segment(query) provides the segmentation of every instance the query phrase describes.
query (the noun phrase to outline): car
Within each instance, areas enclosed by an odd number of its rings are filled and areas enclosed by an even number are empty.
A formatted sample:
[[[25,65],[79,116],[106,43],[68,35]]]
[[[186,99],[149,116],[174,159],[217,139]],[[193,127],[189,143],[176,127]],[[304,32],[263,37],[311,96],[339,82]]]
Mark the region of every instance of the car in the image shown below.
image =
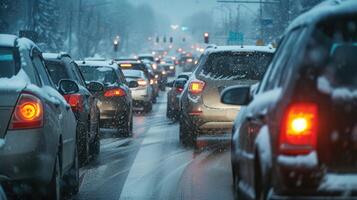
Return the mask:
[[[166,76],[170,76],[171,77],[176,75],[176,68],[174,64],[164,63],[159,65],[164,69],[164,70],[166,74]]]
[[[264,77],[252,96],[249,86],[233,86],[222,93],[221,101],[227,104],[239,105],[243,107],[238,115],[233,128],[232,145],[232,167],[236,196],[248,196],[257,199],[355,199],[357,188],[355,184],[357,173],[356,139],[357,119],[356,105],[357,77],[356,62],[357,48],[356,41],[357,29],[352,27],[357,26],[357,20],[356,16],[357,6],[357,1],[326,1],[294,20],[285,32],[274,57]]]
[[[153,103],[156,103],[157,99],[157,98],[159,95],[159,90],[160,92],[158,81],[158,75],[155,73],[157,69],[157,64],[148,60],[145,60],[145,59],[141,61],[147,66],[150,76],[150,84],[152,85],[153,89]]]
[[[80,166],[82,166],[87,162],[89,158],[94,158],[100,153],[100,129],[99,131],[100,113],[98,106],[98,100],[95,96],[91,94],[91,88],[88,87],[77,65],[69,55],[65,53],[42,53],[45,60],[45,65],[54,84],[58,87],[59,82],[63,79],[72,80],[78,84],[79,88],[78,93],[64,95],[65,98],[70,105],[73,112],[74,112],[77,122],[78,150]],[[100,84],[93,88],[105,89],[99,82],[94,82],[88,85]]]
[[[171,119],[176,120],[179,118],[179,99],[182,92],[188,80],[189,79],[182,78],[178,78],[171,82],[166,83],[168,84],[166,85],[172,89],[167,92],[167,105],[166,114],[167,118]]]
[[[155,74],[153,70],[150,66],[143,62],[139,60],[132,61],[130,60],[124,61],[126,60],[124,60],[116,62],[118,65],[122,70],[139,70],[143,71],[145,75],[149,80],[150,86],[149,84],[150,90],[150,94],[148,94],[151,102],[151,104],[155,102],[156,102],[156,97],[157,97],[156,93],[155,88],[159,84],[154,80],[157,80],[155,76]],[[148,105],[149,107],[151,106],[149,105]]]
[[[139,60],[144,61],[142,60],[147,60],[152,62],[156,62],[155,56],[152,54],[140,54],[137,56]]]
[[[79,89],[77,84],[71,80],[60,80],[58,91],[51,80],[44,65],[41,51],[31,40],[13,35],[0,34],[0,143],[0,182],[9,184],[18,191],[26,191],[19,188],[32,188],[32,195],[37,195],[46,199],[60,199],[65,194],[74,194],[78,192],[79,186],[79,172],[76,130],[76,119],[70,107],[62,95],[77,93]]]
[[[152,88],[150,84],[150,79],[145,74],[142,70],[123,70],[124,75],[126,79],[129,84],[132,94],[133,102],[134,107],[141,107],[144,112],[150,112],[152,109],[152,102],[151,100]]]
[[[166,89],[166,84],[168,79],[168,75],[166,69],[165,64],[159,64],[157,67],[156,73],[155,73],[158,78],[157,77],[158,81],[159,88],[161,91],[165,91]]]
[[[93,93],[95,97],[99,99],[98,104],[100,112],[100,128],[113,128],[117,130],[115,136],[119,137],[120,136],[131,137],[133,134],[133,105],[131,92],[121,69],[114,63],[107,61],[76,61],[83,76],[88,85],[93,91],[97,91]],[[95,89],[92,82],[99,82],[104,85],[104,91],[98,91],[100,89]]]
[[[266,46],[218,46],[211,49],[206,49],[196,69],[192,74],[186,87],[181,96],[180,110],[180,141],[185,145],[195,145],[197,136],[207,134],[220,134],[230,132],[234,119],[240,108],[239,106],[227,105],[220,102],[220,93],[225,88],[232,85],[250,85],[256,83],[264,73],[267,65],[273,56],[274,49]]]
[[[192,72],[194,69],[196,65],[195,60],[197,59],[191,54],[184,54],[182,55],[181,55],[178,61],[179,62],[179,66],[182,68],[183,72]]]

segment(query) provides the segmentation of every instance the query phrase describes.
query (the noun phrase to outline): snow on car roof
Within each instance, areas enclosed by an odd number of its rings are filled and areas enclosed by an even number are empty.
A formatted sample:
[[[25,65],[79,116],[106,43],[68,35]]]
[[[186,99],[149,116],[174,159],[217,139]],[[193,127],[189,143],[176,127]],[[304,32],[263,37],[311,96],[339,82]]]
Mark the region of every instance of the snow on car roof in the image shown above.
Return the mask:
[[[55,60],[59,58],[59,54],[57,53],[44,53],[42,54],[45,59],[48,59]]]
[[[14,47],[15,43],[15,41],[16,41],[18,37],[14,35],[4,34],[0,34],[0,46],[10,47]]]
[[[213,48],[206,49],[206,52],[210,53],[226,51],[237,52],[261,52],[274,53],[275,49],[270,46],[258,46],[248,45],[245,45],[241,46],[217,46]]]
[[[328,17],[341,15],[342,14],[355,14],[357,9],[357,1],[351,0],[330,0],[323,2],[313,8],[307,12],[301,15],[294,20],[293,21],[286,30],[287,33],[296,27],[306,24],[317,23],[324,19]]]
[[[106,67],[117,68],[118,66],[114,64],[111,64],[111,61],[75,61],[79,66],[83,66],[96,67]]]

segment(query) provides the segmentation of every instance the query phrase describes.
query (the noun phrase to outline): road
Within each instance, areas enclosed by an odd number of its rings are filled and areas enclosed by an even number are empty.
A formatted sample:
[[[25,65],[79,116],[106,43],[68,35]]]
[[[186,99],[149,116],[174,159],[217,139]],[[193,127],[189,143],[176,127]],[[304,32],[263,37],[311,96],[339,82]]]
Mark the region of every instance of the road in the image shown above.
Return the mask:
[[[233,199],[231,170],[230,163],[229,135],[214,137],[205,136],[198,139],[198,144],[196,148],[186,148],[179,144],[178,133],[179,127],[177,123],[172,122],[166,118],[165,114],[166,108],[166,94],[162,92],[151,113],[147,114],[136,114],[134,118],[134,137],[129,139],[121,138],[111,138],[111,130],[102,130],[103,138],[101,141],[101,152],[98,158],[80,171],[81,179],[81,184],[79,193],[73,199],[82,200],[102,200],[139,200],[179,199],[210,200],[223,199],[228,200]]]

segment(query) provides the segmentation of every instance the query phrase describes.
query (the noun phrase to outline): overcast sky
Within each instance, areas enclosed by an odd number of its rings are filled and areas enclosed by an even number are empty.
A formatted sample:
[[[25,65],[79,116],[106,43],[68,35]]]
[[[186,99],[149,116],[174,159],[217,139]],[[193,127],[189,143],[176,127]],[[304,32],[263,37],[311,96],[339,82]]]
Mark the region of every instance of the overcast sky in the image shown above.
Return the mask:
[[[202,10],[211,11],[212,8],[217,5],[216,0],[129,0],[135,4],[139,4],[143,3],[150,4],[155,10],[156,11],[163,14],[169,18],[173,24],[180,24],[184,18],[185,18],[191,15],[196,12],[198,12]]]

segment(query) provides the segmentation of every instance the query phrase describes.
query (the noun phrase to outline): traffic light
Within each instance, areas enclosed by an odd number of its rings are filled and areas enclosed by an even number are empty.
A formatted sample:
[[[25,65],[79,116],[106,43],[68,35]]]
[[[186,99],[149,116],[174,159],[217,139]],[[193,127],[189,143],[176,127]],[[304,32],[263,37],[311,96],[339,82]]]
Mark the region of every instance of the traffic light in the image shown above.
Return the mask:
[[[204,34],[204,43],[208,44],[209,42],[209,34],[210,33],[206,32]]]
[[[167,42],[166,37],[167,36],[164,36],[163,41],[165,44]]]
[[[170,43],[173,43],[173,37],[170,37],[169,40]]]
[[[160,39],[158,35],[156,38],[156,43],[159,43]]]
[[[120,41],[120,37],[117,35],[113,41],[113,47],[115,52],[117,52],[119,47]]]

